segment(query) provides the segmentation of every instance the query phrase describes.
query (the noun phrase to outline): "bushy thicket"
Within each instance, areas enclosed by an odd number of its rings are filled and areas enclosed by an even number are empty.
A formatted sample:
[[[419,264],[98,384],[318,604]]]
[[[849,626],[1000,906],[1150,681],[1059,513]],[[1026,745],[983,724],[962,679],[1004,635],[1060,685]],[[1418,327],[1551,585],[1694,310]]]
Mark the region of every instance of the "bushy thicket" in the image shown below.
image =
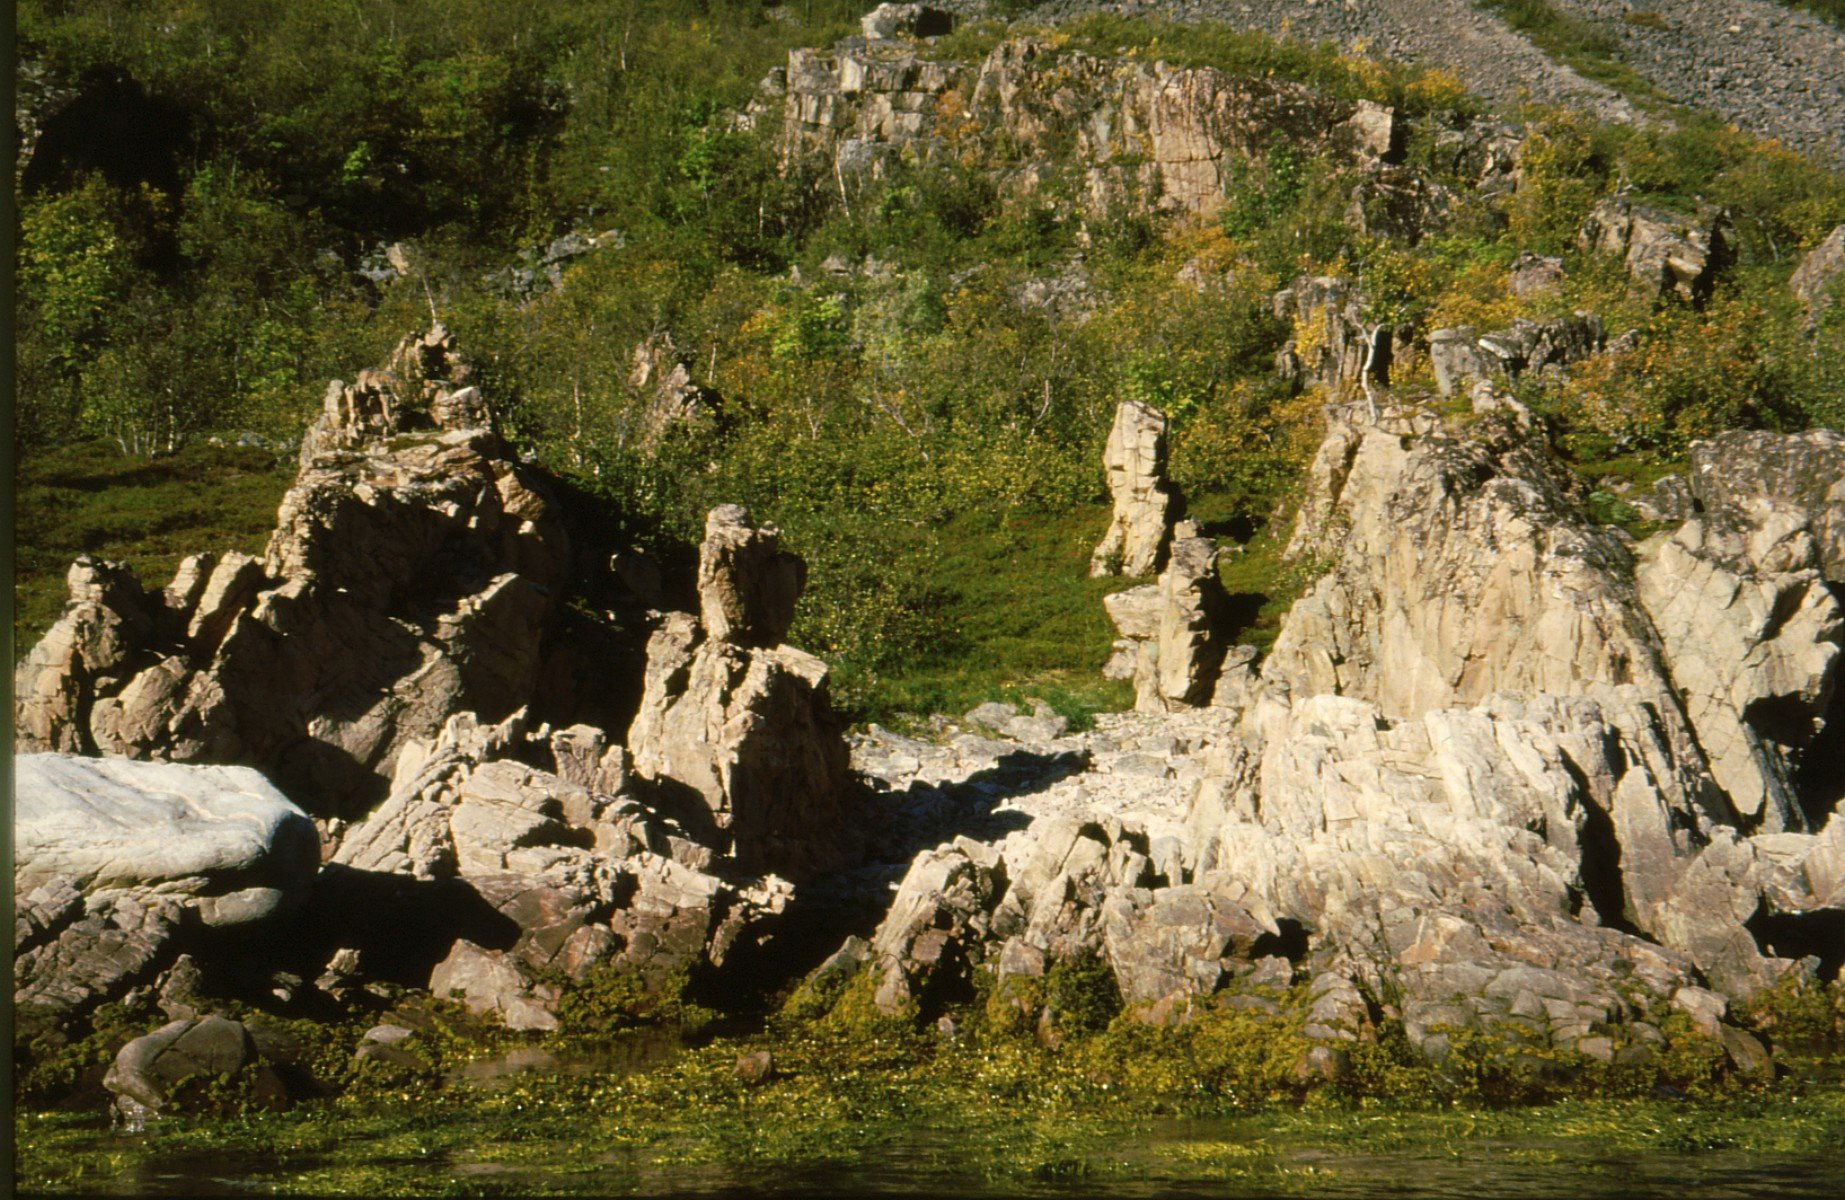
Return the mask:
[[[971,153],[848,186],[781,170],[767,129],[739,130],[730,119],[790,46],[822,44],[848,30],[861,5],[840,0],[580,0],[550,4],[206,0],[169,11],[120,0],[26,1],[19,6],[20,45],[35,81],[126,80],[176,116],[164,151],[129,171],[48,130],[21,178],[18,333],[22,450],[101,436],[144,454],[217,430],[293,435],[330,377],[348,376],[436,311],[477,360],[504,431],[643,544],[693,539],[710,504],[741,501],[779,524],[815,567],[796,639],[835,661],[841,698],[858,707],[960,702],[940,681],[963,674],[995,687],[1097,667],[1110,637],[1080,568],[1101,516],[1100,445],[1116,400],[1135,395],[1173,414],[1175,474],[1201,512],[1258,527],[1286,494],[1316,440],[1320,395],[1289,396],[1272,376],[1273,353],[1290,334],[1266,298],[1302,270],[1357,280],[1382,316],[1421,325],[1502,323],[1581,307],[1640,335],[1638,350],[1527,394],[1580,462],[1673,458],[1689,439],[1731,425],[1839,424],[1844,335],[1838,317],[1809,339],[1783,285],[1799,253],[1845,217],[1840,177],[1711,122],[1640,130],[1532,113],[1519,190],[1504,212],[1487,205],[1437,155],[1433,130],[1469,107],[1451,78],[1223,30],[1096,17],[1053,34],[1076,47],[1302,79],[1339,95],[1383,98],[1417,119],[1409,159],[1461,196],[1447,229],[1415,246],[1354,235],[1344,220],[1351,185],[1334,164],[1282,148],[1242,171],[1218,222],[1181,226],[1138,212],[1080,216],[1075,175],[1007,200]],[[1661,306],[1632,292],[1616,265],[1578,255],[1573,235],[1592,204],[1619,185],[1664,203],[1731,205],[1741,261],[1706,307]],[[636,344],[663,332],[724,402],[721,413],[652,441],[628,377]],[[562,287],[520,297],[488,281],[518,256],[569,230],[617,235],[567,268]],[[1552,297],[1510,300],[1505,276],[1518,250],[1564,254],[1569,281]],[[994,579],[1045,604],[1020,603],[1008,629],[969,616]],[[360,258],[400,239],[409,247],[407,275],[374,285],[354,273]],[[934,53],[978,55],[1002,30],[977,24],[952,35]]]

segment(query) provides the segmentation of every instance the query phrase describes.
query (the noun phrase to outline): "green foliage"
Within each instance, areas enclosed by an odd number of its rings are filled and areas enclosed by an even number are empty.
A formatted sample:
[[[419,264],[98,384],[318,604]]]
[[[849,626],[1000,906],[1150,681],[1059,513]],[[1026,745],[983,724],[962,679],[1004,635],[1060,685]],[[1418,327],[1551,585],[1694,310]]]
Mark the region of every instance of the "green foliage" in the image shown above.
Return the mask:
[[[556,1010],[560,1028],[573,1038],[595,1041],[638,1027],[657,1025],[673,1027],[690,1036],[697,1033],[713,1021],[718,1014],[687,999],[688,978],[681,973],[650,985],[638,972],[612,961],[594,966],[582,980],[561,981]]]
[[[1293,146],[1278,144],[1269,149],[1263,169],[1253,180],[1230,193],[1219,218],[1226,234],[1233,238],[1246,238],[1267,228],[1294,208],[1300,199],[1305,187],[1305,171],[1298,151]]]
[[[1104,1029],[1122,1012],[1122,997],[1112,969],[1104,959],[1092,952],[1056,961],[1047,969],[1044,981],[1044,1000],[1059,1031],[1084,1037]]]

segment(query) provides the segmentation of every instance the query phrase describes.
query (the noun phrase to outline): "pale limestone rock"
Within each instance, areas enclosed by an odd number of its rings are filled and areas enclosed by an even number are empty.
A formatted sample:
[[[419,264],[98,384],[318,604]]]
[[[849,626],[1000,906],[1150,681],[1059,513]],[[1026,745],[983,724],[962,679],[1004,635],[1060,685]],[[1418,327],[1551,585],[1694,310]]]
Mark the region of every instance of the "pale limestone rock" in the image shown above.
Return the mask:
[[[1211,539],[1193,536],[1174,540],[1169,561],[1159,580],[1159,619],[1155,645],[1153,688],[1137,688],[1137,707],[1145,709],[1204,705],[1211,698],[1225,652],[1220,629],[1227,599],[1216,569],[1216,545]]]
[[[24,895],[51,881],[66,881],[90,901],[104,902],[126,894],[145,900],[169,898],[192,910],[208,926],[231,926],[258,920],[303,901],[319,863],[318,835],[310,820],[254,770],[237,767],[199,767],[46,754],[19,755],[15,763],[15,894]]]
[[[1845,582],[1845,433],[1823,428],[1792,435],[1758,431],[1733,431],[1691,444],[1689,481],[1692,493],[1704,510],[1707,525],[1720,536],[1741,540],[1728,554],[1745,556],[1759,571],[1778,572],[1814,568],[1830,583]]]
[[[1151,574],[1164,563],[1177,498],[1166,480],[1167,422],[1164,415],[1146,404],[1131,400],[1120,403],[1104,451],[1104,466],[1114,506],[1111,524],[1091,557],[1091,576],[1120,575],[1133,577]]]
[[[1658,545],[1636,570],[1637,595],[1661,637],[1670,671],[1714,777],[1744,820],[1772,831],[1801,828],[1805,820],[1795,792],[1794,777],[1799,758],[1821,724],[1833,685],[1845,629],[1837,600],[1812,570],[1771,574],[1739,571],[1706,554],[1705,524],[1694,518]]]
[[[668,613],[649,642],[642,700],[627,737],[633,773],[647,787],[651,804],[679,820],[701,841],[731,856],[746,873],[773,871],[801,879],[853,859],[862,840],[841,730],[829,704],[824,662],[794,647],[769,643],[786,631],[802,579],[798,560],[780,551],[773,528],[753,528],[742,508],[726,506],[712,512],[700,556],[700,595],[704,624],[685,613]]]
[[[1845,274],[1845,224],[1836,227],[1816,246],[1805,255],[1789,279],[1788,287],[1806,309],[1809,328],[1815,327],[1837,302],[1837,283]]]
[[[710,511],[700,549],[698,575],[701,621],[708,637],[740,646],[780,646],[793,622],[796,603],[805,585],[806,568],[802,558],[780,550],[779,531],[773,525],[755,526],[744,507],[724,504]]]

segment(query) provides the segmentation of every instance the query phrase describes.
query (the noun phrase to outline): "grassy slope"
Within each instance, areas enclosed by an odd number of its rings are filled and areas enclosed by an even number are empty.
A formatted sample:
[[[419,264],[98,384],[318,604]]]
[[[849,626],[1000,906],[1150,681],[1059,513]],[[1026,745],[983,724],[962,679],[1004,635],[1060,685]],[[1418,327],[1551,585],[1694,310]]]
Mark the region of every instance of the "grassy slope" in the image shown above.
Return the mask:
[[[264,451],[200,445],[158,460],[129,457],[102,443],[86,443],[20,456],[16,489],[15,649],[22,657],[58,616],[64,601],[64,576],[71,560],[82,553],[127,562],[149,588],[163,586],[182,557],[197,552],[235,550],[260,554],[274,523],[277,504],[293,476],[292,467]]]

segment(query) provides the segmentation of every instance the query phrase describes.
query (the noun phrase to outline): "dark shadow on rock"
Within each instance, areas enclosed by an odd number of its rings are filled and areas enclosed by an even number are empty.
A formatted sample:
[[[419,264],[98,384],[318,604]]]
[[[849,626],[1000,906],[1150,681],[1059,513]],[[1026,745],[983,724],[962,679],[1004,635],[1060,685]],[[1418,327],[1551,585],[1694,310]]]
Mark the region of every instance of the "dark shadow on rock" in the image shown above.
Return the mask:
[[[333,863],[322,869],[307,907],[276,934],[299,972],[311,981],[336,948],[357,949],[366,977],[407,987],[427,987],[431,970],[448,955],[457,940],[464,939],[489,950],[509,950],[521,935],[518,923],[500,912],[464,879],[423,880],[404,875],[360,870]]]
[[[1845,795],[1845,679],[1838,679],[1823,717],[1823,728],[1804,750],[1794,780],[1798,800],[1810,829],[1819,830],[1836,814]],[[1828,584],[1836,600],[1845,608],[1845,584]]]
[[[1309,928],[1293,918],[1282,918],[1277,920],[1277,933],[1262,933],[1252,943],[1247,957],[1252,961],[1264,957],[1281,957],[1295,963],[1300,962],[1306,955],[1309,943]]]
[[[1845,964],[1845,910],[1828,909],[1804,913],[1774,913],[1759,911],[1745,925],[1763,953],[1771,956],[1796,959],[1815,957],[1819,959],[1819,976],[1822,981],[1830,982],[1839,978],[1841,966]]]

